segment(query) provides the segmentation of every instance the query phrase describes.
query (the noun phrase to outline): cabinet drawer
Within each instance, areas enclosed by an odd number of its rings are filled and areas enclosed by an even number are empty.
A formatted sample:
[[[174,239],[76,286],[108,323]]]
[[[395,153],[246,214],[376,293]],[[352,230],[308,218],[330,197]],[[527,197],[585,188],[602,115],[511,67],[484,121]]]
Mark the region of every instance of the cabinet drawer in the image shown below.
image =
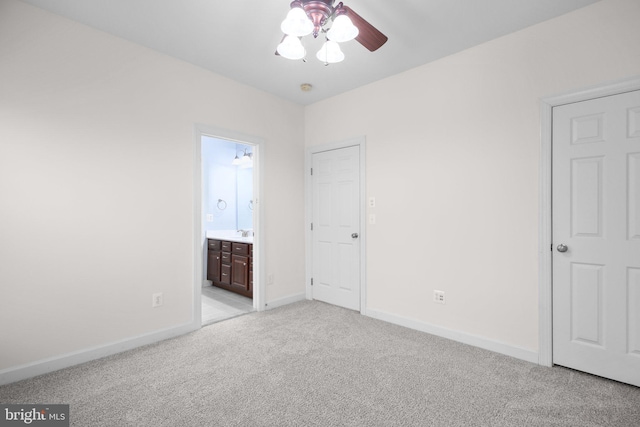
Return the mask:
[[[229,284],[231,283],[231,265],[221,265],[221,276],[220,280],[222,283]]]
[[[221,262],[224,264],[231,264],[231,254],[227,252],[222,252],[221,255]]]
[[[221,250],[227,252],[231,252],[231,247],[232,243],[231,242],[223,241],[221,243]]]
[[[208,239],[208,249],[211,250],[215,250],[217,251],[221,250],[221,241],[218,240]]]
[[[234,242],[232,245],[232,253],[236,255],[249,255],[249,244],[242,243],[238,243]]]

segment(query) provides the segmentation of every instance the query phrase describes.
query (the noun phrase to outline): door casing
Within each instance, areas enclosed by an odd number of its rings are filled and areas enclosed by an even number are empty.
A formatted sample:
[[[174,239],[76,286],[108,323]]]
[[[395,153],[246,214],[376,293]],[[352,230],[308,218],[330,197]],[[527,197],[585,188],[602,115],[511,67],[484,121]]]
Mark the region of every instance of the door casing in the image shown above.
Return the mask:
[[[602,84],[542,99],[540,103],[541,128],[539,200],[539,324],[539,335],[538,364],[545,366],[553,366],[552,347],[552,330],[553,326],[552,311],[552,218],[552,113],[554,107],[571,103],[585,101],[592,99],[619,94],[635,90],[640,90],[640,76]]]
[[[200,124],[196,124],[194,128],[194,141],[195,145],[194,168],[194,267],[193,316],[192,323],[197,330],[202,326],[201,311],[201,288],[205,279],[204,272],[204,259],[206,255],[206,234],[204,230],[204,221],[202,185],[203,180],[201,142],[204,135],[253,146],[254,160],[253,171],[253,189],[254,209],[253,218],[254,240],[253,246],[254,250],[253,264],[254,268],[254,283],[253,306],[256,311],[264,311],[266,306],[264,283],[265,275],[262,254],[263,254],[264,214],[262,207],[262,193],[264,154],[264,140],[261,138],[233,131]]]
[[[366,224],[365,220],[366,216],[366,188],[365,177],[366,141],[364,136],[363,136],[337,142],[310,147],[306,150],[305,164],[305,265],[306,298],[312,300],[312,293],[311,280],[313,268],[312,259],[312,237],[311,232],[313,192],[311,176],[312,158],[315,153],[355,146],[359,147],[360,184],[359,195],[361,229],[359,234],[360,244],[360,313],[366,316]]]

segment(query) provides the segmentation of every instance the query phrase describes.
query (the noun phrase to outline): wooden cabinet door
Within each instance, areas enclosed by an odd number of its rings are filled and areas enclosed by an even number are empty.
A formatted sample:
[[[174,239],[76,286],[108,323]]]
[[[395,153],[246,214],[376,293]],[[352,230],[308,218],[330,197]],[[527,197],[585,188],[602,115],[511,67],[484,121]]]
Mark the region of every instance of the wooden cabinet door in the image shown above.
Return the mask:
[[[214,281],[220,281],[221,261],[221,251],[216,251],[208,250],[207,271],[207,280]]]
[[[232,254],[232,277],[231,284],[240,287],[244,290],[249,290],[249,273],[250,267],[249,258],[246,256]]]

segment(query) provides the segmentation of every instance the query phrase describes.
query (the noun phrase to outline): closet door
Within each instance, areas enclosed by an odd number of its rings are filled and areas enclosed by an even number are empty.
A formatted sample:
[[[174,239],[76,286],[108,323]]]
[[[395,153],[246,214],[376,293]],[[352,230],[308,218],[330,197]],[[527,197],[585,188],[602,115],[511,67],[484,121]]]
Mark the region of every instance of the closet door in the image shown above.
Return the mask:
[[[640,386],[640,91],[626,93],[555,107],[553,113],[553,363],[631,384]]]

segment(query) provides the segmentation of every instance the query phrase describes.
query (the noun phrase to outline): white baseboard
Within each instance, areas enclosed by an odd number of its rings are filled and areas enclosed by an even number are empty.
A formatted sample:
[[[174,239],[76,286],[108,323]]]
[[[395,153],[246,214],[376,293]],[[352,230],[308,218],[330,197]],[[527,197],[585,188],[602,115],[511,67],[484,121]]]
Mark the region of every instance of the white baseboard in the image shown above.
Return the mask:
[[[178,336],[191,332],[201,327],[192,322],[175,327],[162,330],[119,341],[58,356],[2,370],[0,370],[0,385],[3,385],[30,378],[94,360]]]
[[[270,301],[268,301],[266,305],[266,309],[269,310],[296,302],[301,301],[306,299],[306,293],[299,293],[301,294],[296,294]]]
[[[533,351],[474,335],[441,327],[424,322],[369,308],[367,308],[366,315],[373,318],[434,335],[502,354],[537,364],[538,362],[538,353]]]
[[[0,386],[33,377],[94,360],[185,334],[200,329],[200,324],[189,323],[183,325],[131,338],[97,347],[87,349],[11,368],[0,370]],[[369,308],[365,311],[367,316],[405,327],[467,344],[513,357],[533,363],[538,363],[538,353],[536,352],[474,335],[444,328],[424,322]],[[268,310],[307,299],[305,293],[301,293],[267,302]]]

